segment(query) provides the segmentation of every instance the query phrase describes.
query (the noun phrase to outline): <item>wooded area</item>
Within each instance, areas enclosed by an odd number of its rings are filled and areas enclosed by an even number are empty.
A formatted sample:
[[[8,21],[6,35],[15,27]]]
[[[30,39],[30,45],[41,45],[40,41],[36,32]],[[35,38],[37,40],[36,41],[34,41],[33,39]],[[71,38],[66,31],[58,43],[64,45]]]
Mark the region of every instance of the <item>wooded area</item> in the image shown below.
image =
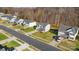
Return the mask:
[[[22,7],[24,8],[20,7],[13,7],[15,8],[11,7],[4,7],[2,8],[1,6],[0,11],[1,12],[5,12],[3,13],[16,15],[19,17],[17,18],[22,18],[26,19],[33,20],[40,22],[44,22],[49,23],[52,25],[60,26],[58,25],[63,24],[74,26],[78,26],[79,28],[79,8],[75,7],[29,7],[31,8],[27,7],[26,8]]]

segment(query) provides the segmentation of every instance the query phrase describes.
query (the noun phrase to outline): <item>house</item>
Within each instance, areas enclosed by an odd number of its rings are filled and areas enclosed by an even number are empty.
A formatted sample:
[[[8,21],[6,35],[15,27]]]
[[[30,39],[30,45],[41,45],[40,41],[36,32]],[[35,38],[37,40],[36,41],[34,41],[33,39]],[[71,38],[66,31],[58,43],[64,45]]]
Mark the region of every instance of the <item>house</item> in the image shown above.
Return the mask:
[[[24,19],[19,19],[17,23],[18,24],[23,24],[24,23]]]
[[[67,26],[65,25],[61,25],[58,31],[58,36],[62,37],[63,38],[68,39],[74,41],[77,35],[79,30],[78,27]]]
[[[5,15],[3,14],[5,13],[0,13],[0,19],[1,17],[1,16]]]
[[[36,26],[36,22],[31,20],[24,20],[24,23],[23,24],[29,27],[31,27]]]
[[[18,19],[16,18],[12,18],[12,19],[8,21],[11,23],[17,23],[18,21]]]
[[[0,17],[2,21],[3,20],[10,20],[14,17],[13,16],[9,15],[3,15]]]
[[[50,30],[50,24],[46,23],[37,23],[37,25],[36,29],[41,32],[46,32]]]

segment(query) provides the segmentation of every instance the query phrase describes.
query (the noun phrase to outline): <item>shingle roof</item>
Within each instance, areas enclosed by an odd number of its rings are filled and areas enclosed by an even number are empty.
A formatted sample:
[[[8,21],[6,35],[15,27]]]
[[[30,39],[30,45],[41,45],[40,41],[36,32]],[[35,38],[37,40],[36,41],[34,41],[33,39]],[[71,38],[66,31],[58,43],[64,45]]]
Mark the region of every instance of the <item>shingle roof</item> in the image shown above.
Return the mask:
[[[65,25],[61,25],[59,29],[59,32],[65,32],[70,29],[71,29],[71,33],[72,31],[74,36],[77,32],[78,28],[78,27],[67,26]]]
[[[0,16],[4,15],[4,13],[0,13]]]
[[[29,24],[30,23],[34,21],[30,20],[24,20],[25,23]]]
[[[9,15],[8,15],[4,15],[0,17],[7,17],[8,19],[12,19],[14,17]]]
[[[48,25],[48,23],[37,23],[37,25],[40,25],[44,27]]]
[[[77,32],[78,28],[77,27],[73,27],[72,30],[74,36]]]
[[[15,22],[18,22],[19,19],[15,19]]]
[[[59,32],[64,32],[68,29],[72,27],[70,27],[65,25],[60,25]]]

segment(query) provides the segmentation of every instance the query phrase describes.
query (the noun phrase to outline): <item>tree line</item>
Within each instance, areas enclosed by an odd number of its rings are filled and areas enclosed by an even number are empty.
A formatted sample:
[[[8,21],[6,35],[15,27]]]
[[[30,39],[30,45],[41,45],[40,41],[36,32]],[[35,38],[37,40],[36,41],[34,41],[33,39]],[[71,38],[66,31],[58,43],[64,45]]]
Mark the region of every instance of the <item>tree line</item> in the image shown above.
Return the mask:
[[[51,25],[60,26],[58,25],[63,24],[73,26],[78,26],[79,28],[79,8],[77,7],[2,7],[0,8],[0,12],[2,12],[8,14],[16,15],[19,17],[17,18],[22,18],[30,20],[35,20],[33,21],[41,22],[50,23]]]

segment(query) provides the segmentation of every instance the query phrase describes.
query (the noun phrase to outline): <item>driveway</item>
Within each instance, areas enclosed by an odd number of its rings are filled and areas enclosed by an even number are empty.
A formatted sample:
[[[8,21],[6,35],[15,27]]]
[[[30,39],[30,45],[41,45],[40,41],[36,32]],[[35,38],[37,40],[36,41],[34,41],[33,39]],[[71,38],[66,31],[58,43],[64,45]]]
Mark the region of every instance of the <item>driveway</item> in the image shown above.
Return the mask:
[[[39,41],[30,37],[16,31],[14,31],[14,30],[9,28],[2,25],[0,25],[0,29],[2,29],[7,32],[22,40],[28,43],[29,44],[34,46],[39,49],[43,51],[60,51],[60,50],[52,46]]]

